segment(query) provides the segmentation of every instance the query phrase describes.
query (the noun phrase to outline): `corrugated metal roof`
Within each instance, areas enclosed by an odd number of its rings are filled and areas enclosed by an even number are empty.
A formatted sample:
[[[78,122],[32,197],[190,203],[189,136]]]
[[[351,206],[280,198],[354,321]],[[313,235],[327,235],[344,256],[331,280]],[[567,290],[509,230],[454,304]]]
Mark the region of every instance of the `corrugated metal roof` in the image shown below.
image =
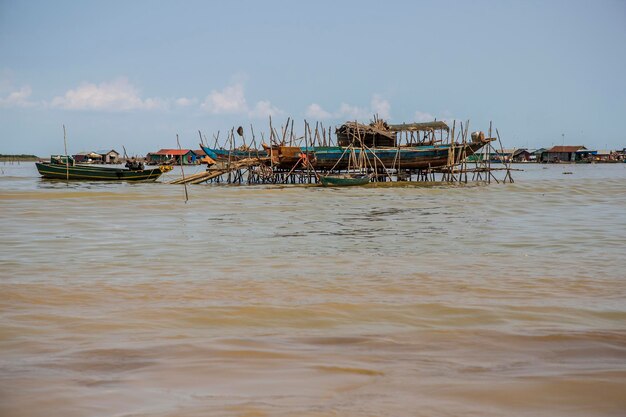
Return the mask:
[[[169,155],[176,156],[185,155],[191,152],[193,153],[193,151],[189,149],[162,149],[157,152],[153,153],[155,155]]]
[[[502,149],[496,149],[496,152],[500,154],[509,154],[513,155],[516,150],[515,148],[506,148]]]
[[[554,153],[568,153],[575,152],[582,149],[587,149],[583,146],[581,145],[578,145],[574,146],[554,146],[551,148],[547,150],[547,152]]]

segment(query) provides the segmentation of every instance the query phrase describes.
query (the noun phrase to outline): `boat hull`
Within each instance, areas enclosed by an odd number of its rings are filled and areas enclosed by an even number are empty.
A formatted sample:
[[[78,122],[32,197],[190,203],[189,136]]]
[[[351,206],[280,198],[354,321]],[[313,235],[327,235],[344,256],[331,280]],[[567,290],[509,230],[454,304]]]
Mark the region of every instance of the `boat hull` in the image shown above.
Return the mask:
[[[201,149],[210,157],[216,161],[239,160],[252,157],[266,157],[268,153],[264,150],[259,150],[255,149],[245,150],[238,149],[232,150],[209,148],[201,144],[200,145]]]
[[[440,167],[448,164],[452,147],[448,145],[432,145],[424,146],[393,148],[372,148],[364,150],[353,149],[358,160],[362,151],[368,161],[368,166],[377,166],[381,168],[381,164],[388,169],[424,169]],[[313,164],[316,169],[325,170],[335,169],[340,170],[348,168],[349,154],[344,147],[316,147],[314,151],[315,158]],[[464,158],[471,155],[484,146],[484,143],[470,143],[465,145],[455,145],[454,150],[454,158],[457,164]]]
[[[454,164],[460,163],[462,159],[474,154],[488,142],[484,141],[478,141],[465,144],[447,145],[429,145],[405,147],[383,147],[363,149],[354,148],[352,151],[359,160],[360,153],[363,152],[368,166],[382,168],[381,164],[388,169],[424,169],[441,167],[450,164],[450,152],[454,148]],[[261,150],[243,151],[239,150],[231,151],[230,159],[235,160],[252,156],[270,156],[274,166],[283,169],[292,169],[300,162],[304,154],[311,165],[320,170],[347,170],[350,156],[349,148],[340,146],[322,147],[299,147],[278,145]],[[225,150],[211,149],[201,145],[203,150],[210,156],[222,160],[229,160],[229,152]]]
[[[132,171],[127,169],[103,167],[80,165],[68,166],[60,164],[48,163],[36,163],[36,167],[43,178],[69,180],[96,181],[154,181],[160,177],[164,171],[160,168]]]

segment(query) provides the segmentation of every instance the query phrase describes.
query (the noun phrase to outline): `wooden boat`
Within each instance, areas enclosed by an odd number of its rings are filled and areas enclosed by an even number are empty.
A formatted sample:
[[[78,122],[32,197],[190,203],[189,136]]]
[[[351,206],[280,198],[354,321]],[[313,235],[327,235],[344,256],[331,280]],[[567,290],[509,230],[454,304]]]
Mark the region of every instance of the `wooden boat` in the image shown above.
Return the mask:
[[[341,175],[330,175],[320,176],[320,181],[323,186],[330,187],[353,186],[365,185],[370,182],[371,178],[368,174],[343,174]]]
[[[218,148],[210,148],[201,144],[200,145],[201,149],[211,158],[216,161],[228,161],[229,159],[232,161],[244,159],[254,157],[264,157],[268,156],[266,150],[250,149],[238,149],[230,150]]]
[[[340,170],[349,169],[350,159],[347,149],[353,148],[352,160],[367,161],[365,165],[371,167],[383,165],[386,169],[423,169],[434,168],[458,163],[475,153],[488,143],[495,139],[485,138],[483,132],[473,132],[469,142],[449,144],[443,143],[442,136],[438,140],[435,132],[449,131],[449,127],[444,122],[440,121],[391,125],[380,119],[376,119],[368,125],[353,122],[347,122],[336,130],[339,146],[316,147],[314,151],[315,159],[314,168],[323,170],[336,169]],[[397,133],[411,133],[411,140],[404,144],[400,144]]]
[[[293,169],[305,159],[317,170],[349,170],[351,153],[354,160],[366,161],[365,166],[392,169],[426,169],[458,164],[464,159],[473,155],[484,146],[495,139],[485,137],[481,131],[472,133],[471,140],[463,143],[446,144],[436,138],[435,131],[449,131],[449,127],[444,122],[438,121],[431,122],[390,125],[380,119],[368,125],[352,122],[347,122],[336,130],[338,146],[309,146],[263,145],[263,150],[234,150],[212,149],[201,145],[202,149],[212,158],[222,160],[234,160],[257,156],[261,157],[270,156],[273,166],[282,169]],[[398,132],[410,132],[418,136],[408,144],[399,144]],[[419,132],[424,133],[424,138],[420,137]]]
[[[278,168],[287,169],[293,169],[298,163],[302,163],[306,160],[314,165],[315,161],[314,147],[275,145],[270,146],[265,144],[262,144],[266,154],[270,156],[272,164]]]
[[[57,163],[59,162],[50,162],[37,162],[36,166],[42,178],[68,180],[99,181],[154,181],[160,177],[163,173],[172,169],[171,167],[163,166],[152,169],[132,170],[123,168],[105,167],[89,165]]]
[[[304,147],[282,146],[276,145],[271,147],[264,145],[265,151],[271,156],[273,165],[285,169],[293,169],[304,153],[314,169],[327,170],[344,170],[349,169],[350,159],[367,161],[366,165],[370,167],[383,166],[388,169],[425,169],[441,167],[450,164],[458,164],[465,158],[470,157],[488,143],[495,139],[485,138],[483,134],[472,134],[472,140],[465,143],[446,144],[442,143],[434,143],[433,136],[429,140],[407,145],[393,146],[381,146],[377,143],[390,143],[391,133],[386,136],[380,134],[381,131],[363,133],[359,142],[355,141],[347,145],[346,133],[337,129],[340,146],[324,146]],[[447,127],[443,122],[432,122],[406,125],[391,125],[390,127],[398,130],[405,129],[415,129],[420,130]],[[351,135],[356,135],[350,130],[346,131]]]
[[[450,153],[454,148],[454,158],[458,164],[465,157],[472,155],[478,150],[483,147],[485,143],[477,142],[452,145],[444,144],[434,145],[404,146],[393,148],[381,147],[362,150],[357,148],[354,151],[358,159],[363,152],[363,157],[369,161],[368,165],[374,166],[382,163],[387,168],[400,167],[406,169],[424,169],[444,166],[449,163]],[[346,148],[334,146],[335,147],[316,147],[314,151],[315,159],[314,167],[320,169],[347,169],[349,163]]]

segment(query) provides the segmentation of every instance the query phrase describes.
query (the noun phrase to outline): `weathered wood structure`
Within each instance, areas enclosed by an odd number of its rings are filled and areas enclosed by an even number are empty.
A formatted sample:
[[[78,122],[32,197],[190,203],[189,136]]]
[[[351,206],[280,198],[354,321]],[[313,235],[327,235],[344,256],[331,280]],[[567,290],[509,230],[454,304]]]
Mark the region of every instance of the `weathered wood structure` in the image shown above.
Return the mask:
[[[171,181],[177,183],[276,184],[300,184],[319,183],[321,176],[336,175],[367,174],[372,182],[406,181],[421,182],[512,181],[510,165],[491,167],[488,156],[495,150],[494,143],[498,141],[500,152],[502,148],[499,136],[493,138],[491,125],[487,136],[482,132],[469,133],[469,122],[458,124],[454,121],[451,127],[443,121],[420,123],[388,124],[377,117],[369,125],[351,121],[337,127],[334,139],[331,130],[316,122],[314,130],[305,120],[303,135],[294,134],[294,121],[290,119],[278,130],[274,127],[270,117],[269,144],[265,143],[266,137],[262,132],[260,145],[251,125],[250,130],[251,138],[246,139],[246,133],[242,127],[231,129],[222,145],[218,144],[219,132],[215,137],[214,147],[208,147],[200,133],[202,150],[208,155],[218,157],[218,162],[204,172]],[[506,171],[503,179],[496,178],[493,171]],[[478,153],[482,155],[470,163],[467,158]]]

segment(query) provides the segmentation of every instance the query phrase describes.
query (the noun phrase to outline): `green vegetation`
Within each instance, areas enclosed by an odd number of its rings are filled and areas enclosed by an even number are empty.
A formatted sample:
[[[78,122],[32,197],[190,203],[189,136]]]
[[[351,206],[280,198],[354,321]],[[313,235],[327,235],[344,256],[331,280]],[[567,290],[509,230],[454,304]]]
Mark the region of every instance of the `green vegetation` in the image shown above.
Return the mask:
[[[4,162],[25,161],[36,161],[40,159],[40,158],[34,155],[26,154],[10,155],[0,154],[0,162]]]

